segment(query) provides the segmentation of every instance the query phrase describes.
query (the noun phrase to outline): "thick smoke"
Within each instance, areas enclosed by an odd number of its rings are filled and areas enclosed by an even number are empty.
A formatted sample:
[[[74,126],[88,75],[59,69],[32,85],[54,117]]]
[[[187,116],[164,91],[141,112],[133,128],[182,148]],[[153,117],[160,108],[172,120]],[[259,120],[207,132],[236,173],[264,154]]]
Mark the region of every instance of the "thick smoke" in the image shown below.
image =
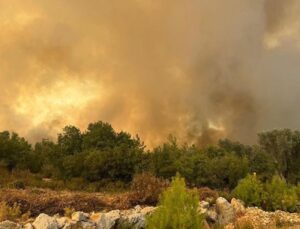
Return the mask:
[[[248,143],[254,141],[256,132],[272,128],[300,128],[298,118],[300,111],[296,104],[300,94],[299,88],[300,58],[300,2],[296,0],[229,0],[222,2],[218,0],[192,0],[188,1],[174,0],[129,0],[125,1],[79,0],[70,1],[52,0],[14,0],[9,2],[0,0],[0,129],[14,130],[33,141],[48,137],[55,137],[56,133],[66,124],[72,124],[84,129],[89,122],[100,120],[111,122],[118,130],[127,130],[133,134],[138,133],[150,147],[165,140],[170,133],[187,142],[203,145],[214,142],[220,137],[229,137]]]

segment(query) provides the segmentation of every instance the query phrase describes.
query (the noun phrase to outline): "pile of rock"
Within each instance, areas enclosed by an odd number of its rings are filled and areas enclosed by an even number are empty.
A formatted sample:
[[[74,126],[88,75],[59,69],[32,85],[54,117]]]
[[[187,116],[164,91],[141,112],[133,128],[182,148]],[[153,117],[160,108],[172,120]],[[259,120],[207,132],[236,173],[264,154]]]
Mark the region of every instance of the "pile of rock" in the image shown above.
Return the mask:
[[[107,212],[99,213],[92,213],[90,214],[82,212],[77,212],[73,213],[71,217],[60,217],[58,214],[52,217],[45,214],[41,214],[33,221],[27,223],[23,225],[8,221],[0,222],[0,229],[22,229],[20,228],[29,229],[106,229],[115,228],[122,225],[125,225],[131,228],[145,228],[145,220],[146,216],[152,213],[155,209],[155,207],[149,207],[141,208],[140,206],[136,206],[134,209],[121,211],[119,210],[115,210]]]
[[[209,204],[211,203],[205,201],[201,201],[199,204],[199,212],[205,216],[207,222],[215,224],[216,223],[220,225],[226,225],[234,221],[237,215],[239,215],[244,214],[245,208],[242,203],[238,200],[234,199],[233,198],[230,204],[225,198],[220,197],[216,200],[216,204]]]
[[[71,217],[63,217],[56,215],[52,217],[45,214],[41,214],[36,218],[22,225],[8,221],[0,222],[0,229],[18,229],[22,228],[27,229],[100,229],[127,228],[140,229],[145,228],[146,217],[154,212],[156,208],[154,207],[143,207],[137,206],[133,209],[127,210],[115,210],[107,212],[94,213],[74,212]],[[215,203],[210,203],[205,201],[201,201],[198,208],[199,214],[203,214],[206,219],[205,225],[208,229],[210,224],[216,224],[224,226],[225,229],[244,228],[246,224],[249,228],[275,228],[278,226],[283,226],[286,228],[300,228],[300,213],[293,213],[295,214],[280,211],[272,212],[266,212],[256,208],[245,208],[242,202],[236,199],[232,199],[230,203],[225,199],[220,196]]]
[[[270,212],[266,212],[258,208],[251,207],[249,208],[245,208],[243,203],[239,200],[233,198],[230,203],[224,198],[221,197],[217,199],[215,204],[210,204],[202,200],[199,205],[199,212],[205,215],[207,222],[224,226],[225,229],[244,228],[251,228],[255,229],[268,228],[282,228],[280,227],[295,229],[300,229],[300,213],[291,213],[280,211]]]
[[[270,212],[266,212],[258,208],[255,207],[245,208],[245,214],[241,216],[236,218],[235,222],[230,224],[226,226],[226,229],[231,229],[235,228],[234,224],[235,225],[248,225],[255,229],[268,228],[288,228],[299,229],[300,227],[300,214],[298,213],[291,213],[280,211]]]

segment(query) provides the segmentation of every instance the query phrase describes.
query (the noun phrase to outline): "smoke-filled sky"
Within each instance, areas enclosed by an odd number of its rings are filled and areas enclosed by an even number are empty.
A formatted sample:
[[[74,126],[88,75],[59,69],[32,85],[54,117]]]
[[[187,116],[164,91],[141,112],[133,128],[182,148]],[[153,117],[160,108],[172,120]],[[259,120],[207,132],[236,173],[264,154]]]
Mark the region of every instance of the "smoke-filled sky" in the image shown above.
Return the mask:
[[[110,122],[118,130],[125,130],[133,134],[139,134],[148,146],[154,146],[165,140],[170,133],[184,141],[204,144],[220,137],[229,137],[247,143],[253,142],[257,132],[268,129],[288,127],[294,129],[300,129],[300,110],[298,103],[300,96],[300,1],[296,0],[140,0],[8,0],[0,0],[0,130],[14,130],[27,138],[32,142],[48,137],[53,137],[67,124],[75,125],[84,130],[88,123],[100,120]]]

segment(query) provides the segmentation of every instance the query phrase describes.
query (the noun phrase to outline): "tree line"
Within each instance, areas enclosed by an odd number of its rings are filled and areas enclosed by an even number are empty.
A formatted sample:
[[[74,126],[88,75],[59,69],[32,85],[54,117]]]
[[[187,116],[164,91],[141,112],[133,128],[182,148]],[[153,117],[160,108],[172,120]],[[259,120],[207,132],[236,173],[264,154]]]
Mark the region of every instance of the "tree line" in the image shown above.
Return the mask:
[[[185,178],[188,185],[194,187],[201,187],[206,186],[211,188],[232,190],[237,185],[239,180],[243,179],[249,174],[255,173],[261,181],[270,181],[274,175],[278,175],[291,184],[297,184],[300,180],[300,132],[287,129],[269,131],[258,134],[258,142],[254,145],[245,145],[228,139],[220,140],[217,145],[201,148],[195,145],[179,144],[173,136],[167,142],[151,150],[147,150],[138,136],[133,137],[129,133],[115,131],[109,123],[99,121],[99,122],[89,124],[87,130],[82,132],[76,126],[66,126],[58,136],[56,141],[45,139],[32,146],[26,140],[17,134],[6,131],[0,132],[0,166],[8,171],[23,170],[29,171],[34,174],[40,174],[44,177],[65,181],[70,179],[79,178],[89,183],[104,182],[119,182],[130,183],[136,173],[149,172],[158,177],[170,179],[178,173]]]

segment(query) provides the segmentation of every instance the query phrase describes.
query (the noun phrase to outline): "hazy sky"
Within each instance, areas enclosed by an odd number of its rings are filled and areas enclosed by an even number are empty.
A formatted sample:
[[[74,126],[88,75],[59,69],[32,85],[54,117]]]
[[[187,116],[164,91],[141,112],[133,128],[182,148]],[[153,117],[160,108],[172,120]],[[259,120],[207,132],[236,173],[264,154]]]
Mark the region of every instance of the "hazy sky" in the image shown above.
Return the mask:
[[[68,124],[76,125],[84,130],[88,123],[100,120],[111,122],[117,130],[126,130],[133,134],[138,133],[147,144],[152,146],[159,143],[172,133],[183,141],[202,143],[208,142],[215,138],[228,136],[243,142],[253,142],[258,131],[276,128],[285,128],[300,129],[300,108],[298,104],[300,97],[300,1],[296,0],[140,0],[0,0],[0,130],[13,130],[33,141],[48,137],[55,137],[62,127]]]

